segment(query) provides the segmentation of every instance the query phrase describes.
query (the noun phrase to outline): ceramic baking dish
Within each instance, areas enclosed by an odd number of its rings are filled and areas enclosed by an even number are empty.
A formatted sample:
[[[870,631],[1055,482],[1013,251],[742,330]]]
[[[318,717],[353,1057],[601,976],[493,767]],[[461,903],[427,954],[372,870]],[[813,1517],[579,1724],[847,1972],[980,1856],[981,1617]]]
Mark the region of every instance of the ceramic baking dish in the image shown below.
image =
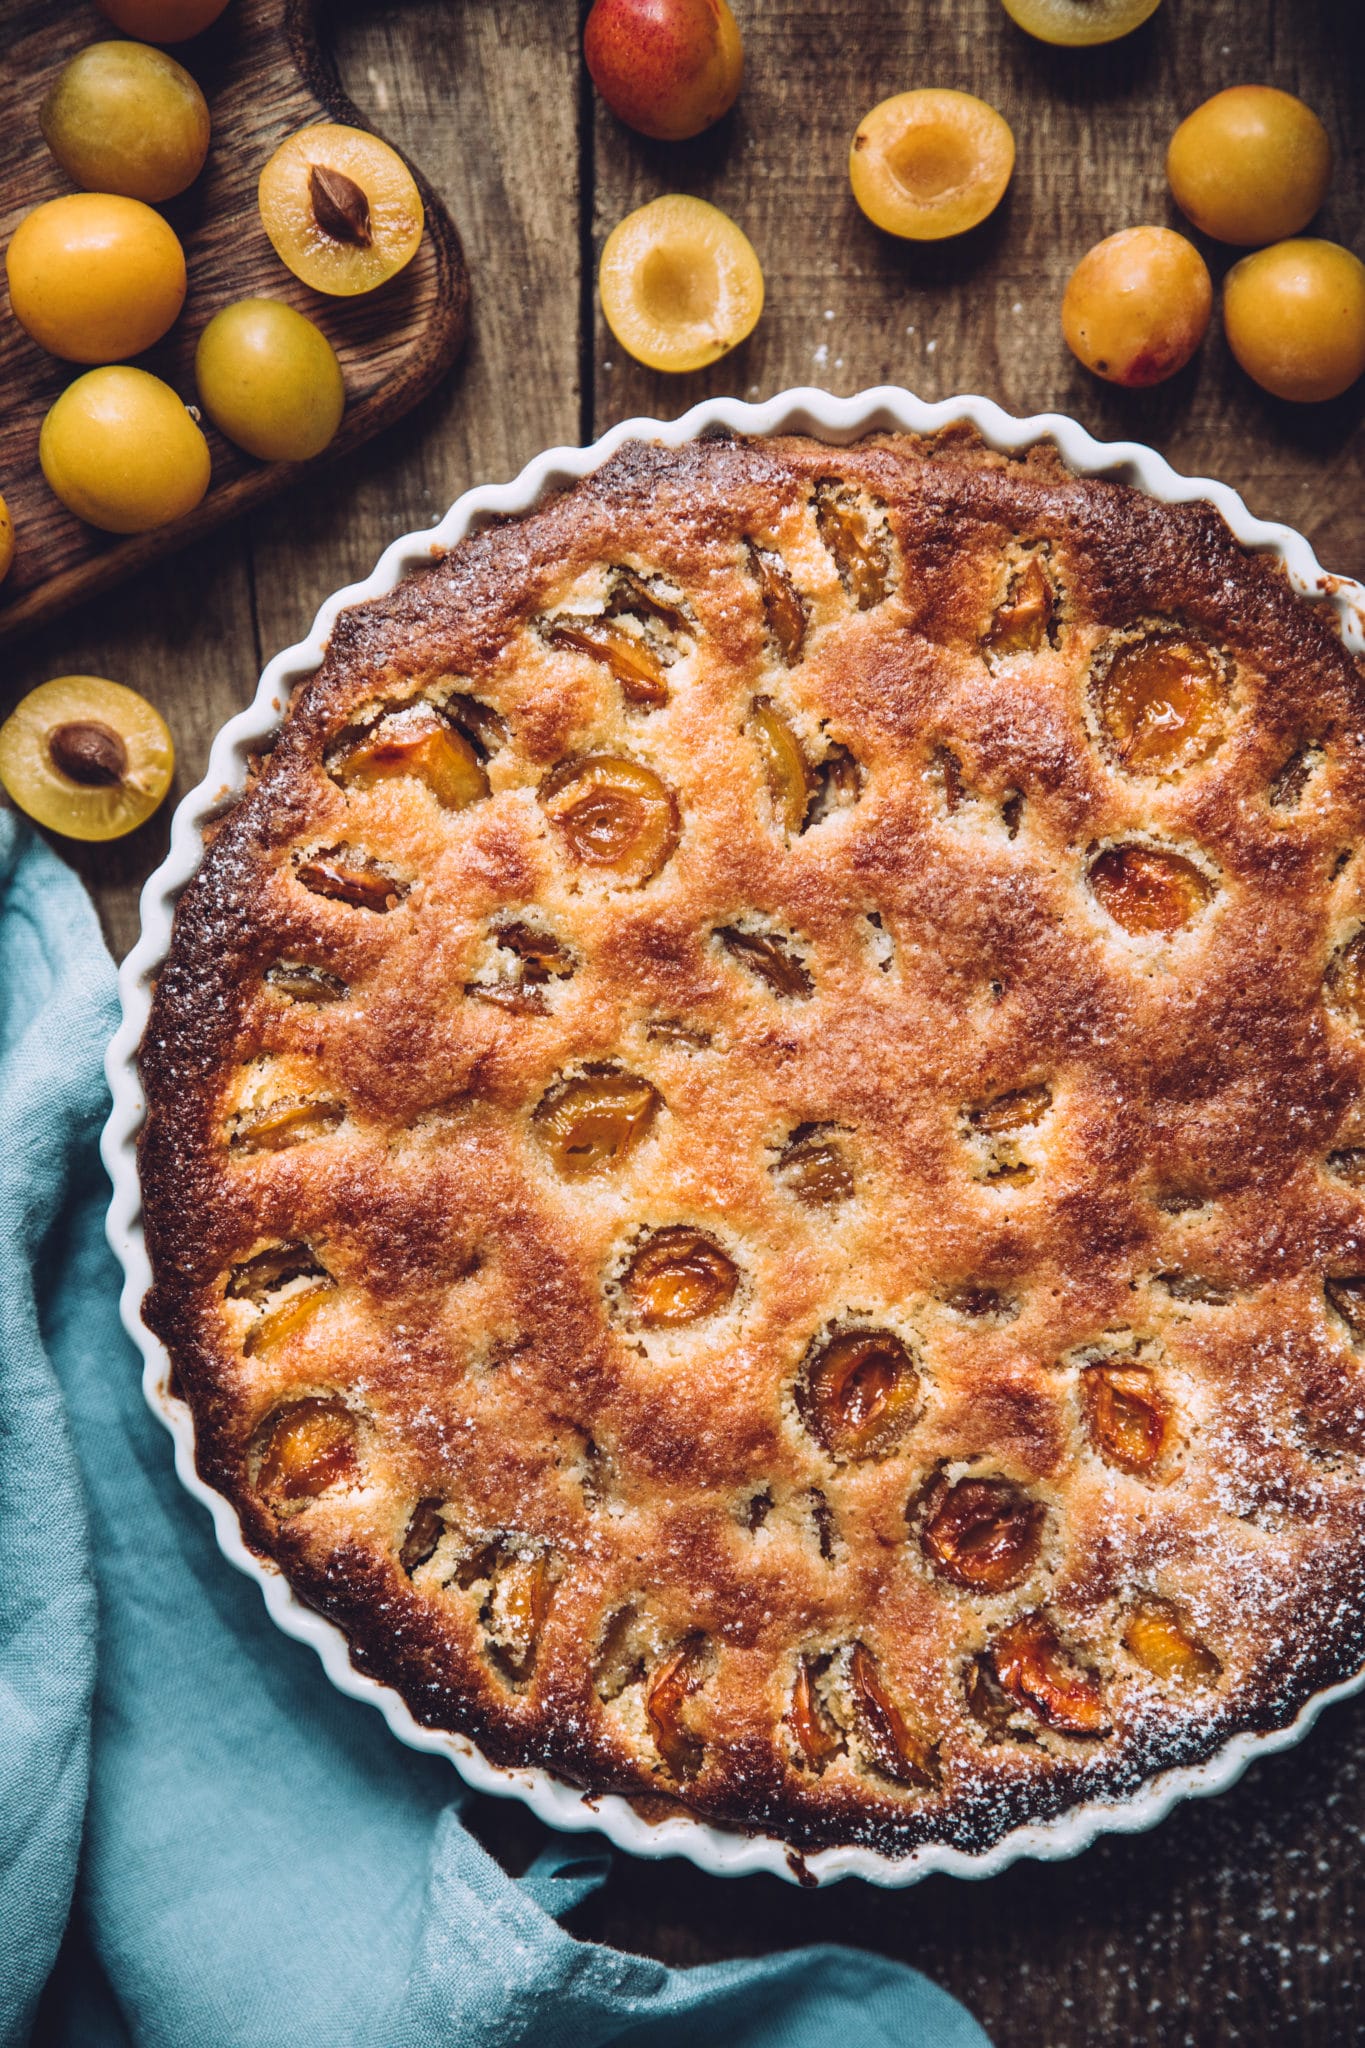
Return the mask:
[[[420,1727],[398,1694],[355,1670],[341,1630],[298,1600],[276,1567],[247,1549],[233,1507],[203,1482],[195,1468],[193,1418],[170,1390],[168,1354],[141,1322],[140,1305],[151,1277],[141,1226],[135,1142],[145,1110],[134,1056],[146,1023],[152,984],[168,948],[176,899],[200,863],[204,823],[244,786],[250,755],[273,735],[294,687],[318,667],[339,613],[392,590],[401,579],[493,517],[525,513],[546,493],[596,470],[625,440],[644,439],[672,446],[716,432],[808,434],[838,445],[882,429],[928,434],[966,420],[997,450],[1014,451],[1050,439],[1074,472],[1120,480],[1167,502],[1210,501],[1242,544],[1278,555],[1298,592],[1334,608],[1341,635],[1355,651],[1365,651],[1365,586],[1325,573],[1299,533],[1252,517],[1238,494],[1220,483],[1180,476],[1153,450],[1132,442],[1100,443],[1071,419],[1052,414],[1016,419],[985,398],[964,395],[928,405],[900,388],[878,387],[847,399],[800,388],[755,405],[728,399],[704,402],[670,423],[638,418],[618,425],[589,448],[556,448],[537,457],[510,483],[466,492],[434,528],[394,540],[369,577],[327,598],[306,639],[267,664],[252,704],[222,727],[212,746],[206,777],[178,806],[167,857],[143,890],[141,936],[119,974],[122,1020],[105,1063],[114,1102],[101,1145],[113,1186],[107,1234],[124,1271],[121,1318],[143,1357],[145,1398],[172,1435],[176,1469],[187,1490],[209,1510],[224,1557],[259,1583],[271,1617],[285,1632],[315,1649],[329,1678],[344,1692],[378,1707],[396,1737],[413,1748],[447,1756],[467,1783],[479,1791],[521,1798],[544,1822],[563,1830],[600,1832],[618,1847],[652,1858],[679,1854],[717,1876],[765,1872],[808,1883],[858,1876],[880,1885],[904,1886],[933,1873],[985,1878],[1025,1856],[1054,1859],[1075,1855],[1103,1833],[1145,1831],[1185,1797],[1213,1794],[1231,1785],[1255,1757],[1287,1748],[1302,1739],[1324,1706],[1365,1687],[1365,1671],[1311,1698],[1291,1725],[1265,1734],[1239,1734],[1202,1765],[1162,1772],[1126,1802],[1090,1802],[1050,1822],[1019,1827],[981,1854],[928,1844],[899,1859],[850,1845],[798,1857],[776,1839],[744,1835],[683,1815],[649,1823],[621,1796],[593,1797],[541,1770],[494,1767],[464,1736]]]

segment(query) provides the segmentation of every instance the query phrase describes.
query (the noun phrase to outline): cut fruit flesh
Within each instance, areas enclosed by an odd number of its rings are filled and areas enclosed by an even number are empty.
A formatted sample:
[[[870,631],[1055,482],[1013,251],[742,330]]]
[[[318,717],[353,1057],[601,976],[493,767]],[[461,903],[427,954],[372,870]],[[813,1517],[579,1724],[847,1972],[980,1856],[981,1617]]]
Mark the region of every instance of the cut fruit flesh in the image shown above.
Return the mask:
[[[762,697],[755,700],[751,725],[774,806],[786,832],[794,836],[801,831],[815,788],[815,779],[797,737],[783,714],[770,698]]]
[[[803,1657],[798,1660],[787,1718],[788,1725],[805,1760],[818,1770],[843,1748],[842,1738],[821,1705],[810,1658]]]
[[[1002,659],[1016,654],[1037,652],[1047,644],[1056,605],[1056,594],[1038,557],[1034,555],[1010,583],[1005,599],[993,617],[984,642],[987,653]]]
[[[1222,739],[1225,692],[1221,671],[1210,653],[1195,642],[1173,636],[1134,641],[1119,648],[1091,688],[1096,716],[1118,764],[1130,774],[1166,775],[1207,757]]]
[[[1110,848],[1090,863],[1089,884],[1101,908],[1121,929],[1133,936],[1172,936],[1189,923],[1213,899],[1213,885],[1194,863],[1183,856],[1137,842]]]
[[[1101,1737],[1110,1733],[1111,1725],[1097,1679],[1074,1660],[1050,1623],[1042,1615],[1032,1614],[1010,1624],[993,1639],[989,1653],[994,1675],[1003,1692],[1053,1730],[1081,1737]]]
[[[711,1238],[689,1226],[677,1226],[656,1232],[633,1254],[622,1280],[622,1292],[634,1318],[646,1329],[677,1327],[695,1322],[726,1307],[735,1294],[739,1279],[733,1262]]]
[[[335,847],[297,861],[295,870],[297,878],[304,888],[319,896],[376,914],[386,914],[396,908],[406,892],[405,886],[376,863],[346,847]]]
[[[660,777],[637,760],[601,755],[568,760],[541,785],[540,802],[573,858],[584,865],[613,872],[623,880],[647,881],[663,866],[676,846],[679,830],[676,798]]]
[[[800,658],[808,622],[806,605],[779,556],[750,542],[749,556],[752,569],[758,583],[766,622],[787,666],[793,666]]]
[[[45,827],[79,840],[101,841],[119,837],[143,823],[164,799],[174,772],[174,752],[170,734],[160,715],[138,694],[104,678],[76,675],[57,678],[28,693],[0,728],[0,781],[18,806]]]
[[[274,1307],[266,1307],[247,1331],[243,1343],[244,1356],[256,1356],[283,1342],[306,1325],[335,1290],[335,1283],[329,1276],[321,1275],[310,1279],[307,1285],[282,1300]]]
[[[279,1408],[267,1421],[259,1437],[262,1453],[256,1476],[256,1491],[278,1511],[313,1499],[337,1484],[354,1482],[358,1475],[355,1419],[341,1401],[328,1397],[309,1397]]]
[[[664,665],[656,651],[642,638],[630,633],[621,624],[607,617],[577,619],[561,615],[546,634],[551,646],[583,653],[607,667],[629,703],[653,709],[666,705],[669,694]]]
[[[688,1639],[660,1668],[649,1685],[645,1698],[646,1716],[659,1754],[677,1779],[695,1775],[703,1759],[703,1744],[684,1723],[682,1716],[687,1701],[698,1688],[706,1674],[707,1654],[705,1639],[697,1636]]]
[[[600,260],[599,283],[603,314],[616,339],[633,357],[655,370],[682,372],[698,369],[722,356],[747,337],[761,315],[764,293],[762,270],[750,244],[736,224],[708,202],[682,195],[665,195],[629,215],[609,234]]]
[[[229,1139],[231,1150],[238,1152],[275,1152],[328,1134],[337,1129],[345,1117],[345,1105],[336,1101],[314,1098],[281,1101],[241,1113],[234,1120]]]
[[[609,1170],[622,1163],[647,1134],[660,1104],[659,1094],[647,1080],[625,1073],[578,1076],[552,1089],[535,1112],[533,1126],[560,1173],[568,1180],[584,1179]]]
[[[935,1571],[959,1586],[996,1594],[1017,1585],[1031,1571],[1040,1553],[1045,1512],[1042,1505],[1008,1481],[965,1479],[946,1489],[932,1504],[922,1532],[922,1545]]]
[[[1151,1471],[1159,1461],[1166,1444],[1170,1414],[1156,1387],[1153,1374],[1145,1367],[1095,1365],[1084,1369],[1081,1379],[1082,1403],[1088,1435],[1104,1460],[1121,1470],[1137,1476]]]
[[[1123,1645],[1140,1665],[1158,1679],[1185,1685],[1205,1685],[1213,1682],[1221,1672],[1221,1661],[1186,1628],[1173,1606],[1167,1602],[1153,1599],[1140,1603],[1128,1616],[1122,1632]]]
[[[319,124],[301,130],[280,144],[261,172],[257,194],[262,222],[280,260],[307,285],[334,296],[355,296],[373,290],[403,269],[415,254],[423,235],[424,209],[418,188],[398,153],[374,134],[342,124]]]
[[[1014,137],[1007,122],[993,107],[969,94],[948,89],[924,88],[895,95],[875,106],[859,125],[850,150],[849,174],[855,201],[875,226],[904,239],[935,240],[957,235],[978,225],[998,206],[1012,175],[1015,156]]]
[[[444,808],[457,811],[488,795],[490,784],[471,742],[431,704],[423,701],[387,713],[346,750],[331,772],[341,787],[364,790],[390,779],[407,777],[420,781]]]
[[[803,962],[791,947],[775,934],[751,931],[736,927],[719,927],[716,935],[725,951],[777,996],[786,999],[807,999],[814,993],[814,982]]]
[[[853,1175],[838,1140],[818,1126],[807,1131],[800,1127],[782,1150],[776,1168],[779,1177],[800,1202],[811,1207],[830,1207],[850,1199],[854,1191]]]
[[[1001,0],[1008,14],[1022,29],[1050,44],[1075,47],[1108,43],[1132,32],[1155,12],[1161,0]]]
[[[882,1682],[875,1660],[862,1643],[854,1645],[849,1662],[848,1674],[859,1734],[868,1760],[884,1776],[901,1785],[922,1789],[937,1786],[940,1777],[932,1750],[911,1736],[900,1710]]]
[[[904,1343],[890,1331],[854,1330],[836,1333],[824,1343],[811,1362],[797,1394],[798,1409],[811,1433],[832,1458],[845,1459],[872,1456],[890,1447],[916,1415],[919,1403],[918,1375]]]
[[[973,1129],[989,1135],[1005,1134],[1021,1129],[1036,1126],[1051,1105],[1052,1097],[1050,1088],[1045,1084],[1034,1084],[1023,1088],[1006,1092],[967,1112],[968,1121]]]
[[[835,480],[826,480],[816,485],[814,508],[820,538],[833,559],[846,589],[859,610],[869,610],[882,602],[889,595],[891,566],[885,529],[880,520],[870,516],[856,496]]]

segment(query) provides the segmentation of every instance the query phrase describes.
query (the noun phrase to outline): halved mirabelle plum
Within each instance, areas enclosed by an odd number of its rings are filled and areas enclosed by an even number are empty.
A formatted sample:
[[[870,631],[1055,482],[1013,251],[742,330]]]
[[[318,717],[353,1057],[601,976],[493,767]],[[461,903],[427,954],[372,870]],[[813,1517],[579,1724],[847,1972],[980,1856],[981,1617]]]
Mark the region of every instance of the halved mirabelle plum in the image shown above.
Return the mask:
[[[1132,774],[1164,776],[1203,759],[1216,747],[1223,734],[1226,685],[1221,668],[1208,649],[1196,641],[1177,633],[1156,635],[1122,644],[1092,681],[1092,699],[1097,720],[1120,766]]]
[[[1034,1612],[1006,1626],[993,1640],[988,1652],[994,1676],[1003,1692],[1053,1730],[1081,1737],[1100,1737],[1109,1734],[1111,1725],[1097,1677],[1078,1662],[1045,1616]]]
[[[497,1663],[514,1683],[523,1684],[532,1675],[555,1585],[549,1555],[542,1547],[521,1547],[515,1538],[507,1538],[498,1547],[490,1569],[492,1585],[488,1605],[490,1645]]]
[[[758,584],[766,622],[787,666],[793,666],[800,658],[808,623],[807,606],[781,558],[774,552],[750,541],[748,548],[750,566]]]
[[[658,775],[638,761],[621,757],[600,755],[570,758],[541,783],[540,802],[574,860],[586,866],[602,869],[625,881],[643,883],[659,871],[674,850],[679,836],[678,807],[673,793]]]
[[[257,196],[263,225],[279,257],[292,272],[313,289],[335,296],[353,296],[373,291],[403,269],[416,253],[423,233],[424,211],[420,193],[403,159],[387,143],[367,131],[340,124],[320,124],[302,129],[280,144],[261,172]]]
[[[375,914],[387,914],[397,907],[407,892],[407,885],[398,880],[387,868],[351,847],[339,845],[296,860],[295,873],[301,885],[318,896]]]
[[[1325,994],[1330,1007],[1356,1026],[1365,1028],[1365,926],[1361,926],[1350,939],[1338,948],[1331,958],[1325,979]]]
[[[145,351],[165,333],[181,311],[187,288],[185,259],[179,239],[161,215],[138,199],[106,193],[80,192],[53,198],[26,214],[12,234],[5,257],[13,314],[40,347],[66,360],[87,364],[111,364]]]
[[[798,1126],[781,1151],[774,1170],[785,1186],[804,1204],[811,1207],[831,1207],[851,1198],[854,1191],[854,1178],[843,1147],[833,1125],[810,1124]]]
[[[965,1478],[952,1485],[941,1484],[930,1493],[921,1534],[922,1546],[935,1572],[956,1584],[975,1591],[997,1593],[1017,1585],[1032,1569],[1040,1553],[1045,1519],[1044,1505],[1007,1480]]]
[[[1085,1367],[1081,1376],[1082,1406],[1086,1429],[1092,1443],[1105,1461],[1125,1472],[1139,1476],[1149,1472],[1158,1464],[1167,1441],[1170,1419],[1168,1406],[1158,1391],[1154,1375],[1146,1367],[1118,1364]]]
[[[348,747],[329,771],[342,788],[364,790],[394,778],[412,778],[424,784],[442,808],[458,811],[489,794],[489,780],[471,742],[428,699],[420,699],[384,714]]]
[[[695,1775],[704,1757],[702,1741],[683,1719],[686,1703],[701,1685],[709,1667],[709,1652],[705,1637],[698,1634],[690,1637],[662,1664],[650,1682],[645,1695],[646,1716],[659,1754],[675,1777],[683,1779]]]
[[[849,171],[854,197],[862,211],[876,226],[899,237],[928,241],[956,235],[975,227],[997,208],[1015,167],[1015,144],[1010,126],[994,108],[970,94],[948,89],[925,88],[898,94],[881,102],[860,122],[850,150]]]
[[[815,1350],[797,1387],[797,1407],[808,1429],[830,1456],[840,1460],[873,1456],[891,1448],[917,1417],[920,1404],[919,1376],[904,1342],[890,1330],[852,1329],[834,1333]]]
[[[1036,1083],[998,1095],[964,1113],[971,1129],[989,1135],[1001,1135],[1036,1126],[1052,1104],[1052,1091],[1046,1083]]]
[[[815,787],[815,778],[798,739],[783,713],[769,697],[758,697],[754,703],[751,725],[774,806],[786,832],[792,835],[800,833]]]
[[[1188,1630],[1172,1603],[1152,1597],[1139,1602],[1127,1616],[1121,1638],[1126,1649],[1143,1668],[1158,1679],[1184,1685],[1208,1685],[1221,1674],[1221,1663],[1211,1650]]]
[[[818,534],[838,569],[841,582],[858,610],[869,610],[884,601],[891,589],[891,538],[885,505],[845,486],[838,477],[818,480],[813,501]]]
[[[825,1709],[818,1690],[814,1662],[809,1656],[802,1656],[798,1660],[786,1719],[802,1757],[818,1771],[844,1747],[841,1735]]]
[[[0,781],[17,805],[40,824],[71,838],[93,841],[111,840],[133,830],[156,810],[169,789],[174,767],[174,750],[169,730],[159,714],[138,694],[105,678],[77,675],[57,678],[28,692],[0,729]]]
[[[57,398],[44,419],[39,436],[39,461],[50,489],[68,510],[101,530],[122,534],[147,532],[188,515],[203,499],[210,479],[210,455],[203,432],[173,389],[154,375],[129,365],[96,368],[80,377]]]
[[[1161,0],[1002,0],[1008,15],[1026,32],[1050,44],[1075,47],[1101,44],[1117,39],[1133,31],[1154,13]]]
[[[1148,388],[1174,375],[1191,359],[1207,332],[1213,305],[1212,279],[1201,255],[1186,238],[1162,226],[1141,225],[1119,231],[1090,248],[1073,270],[1063,298],[1061,324],[1067,345],[1086,368],[1104,379],[1129,388]]]
[[[533,1126],[559,1172],[567,1179],[584,1179],[615,1168],[638,1146],[652,1125],[661,1101],[657,1090],[645,1079],[617,1069],[576,1076],[555,1085],[542,1100],[534,1115]]]
[[[546,635],[550,645],[586,654],[607,667],[629,703],[648,708],[660,708],[669,701],[664,662],[647,640],[632,634],[615,620],[605,616],[578,618],[564,614],[555,620]]]
[[[441,1511],[444,1504],[440,1496],[433,1495],[417,1500],[406,1524],[398,1553],[398,1561],[405,1574],[410,1577],[433,1557],[445,1534],[445,1522]]]
[[[716,936],[725,951],[776,996],[786,999],[808,999],[814,991],[814,982],[802,958],[783,937],[775,933],[735,927],[719,927]]]
[[[861,1642],[854,1645],[848,1662],[848,1680],[857,1726],[867,1760],[880,1773],[900,1785],[919,1788],[935,1787],[939,1781],[937,1760],[930,1746],[912,1735],[899,1708],[883,1682],[875,1658]]]
[[[653,1232],[632,1256],[621,1281],[622,1294],[633,1319],[646,1329],[680,1327],[719,1312],[733,1299],[739,1278],[733,1261],[709,1236],[689,1226],[674,1226]]]
[[[983,643],[987,654],[1000,658],[1039,651],[1047,642],[1056,606],[1056,594],[1040,558],[1035,553],[1011,578],[1004,601],[993,615]]]
[[[326,1273],[309,1273],[306,1284],[293,1293],[286,1293],[273,1306],[265,1301],[261,1313],[245,1334],[243,1342],[244,1356],[254,1357],[281,1344],[306,1326],[335,1290],[335,1281]]]
[[[260,1458],[255,1481],[256,1490],[278,1514],[299,1507],[335,1486],[356,1481],[359,1474],[356,1421],[349,1408],[337,1397],[311,1396],[285,1404],[268,1417],[257,1437]]]
[[[229,1137],[230,1150],[241,1153],[275,1152],[328,1135],[339,1127],[345,1117],[345,1105],[340,1101],[317,1097],[295,1097],[269,1103],[241,1113],[233,1119]]]
[[[1219,240],[1248,247],[1268,244],[1300,233],[1323,202],[1331,177],[1333,150],[1318,115],[1291,94],[1267,85],[1240,85],[1220,91],[1190,114],[1178,127],[1167,150],[1167,175],[1175,201],[1198,229]]]
[[[1223,314],[1228,343],[1242,370],[1271,395],[1297,403],[1321,403],[1341,395],[1365,373],[1365,266],[1352,251],[1323,239],[1303,238],[1284,241],[1243,258],[1229,273],[1224,284]]]
[[[729,352],[749,335],[763,310],[764,274],[752,246],[736,223],[709,202],[673,193],[656,199],[624,218],[607,238],[600,263],[599,286],[604,317],[617,341],[637,360],[658,371],[683,372],[699,369]]]
[[[1194,863],[1182,855],[1135,841],[1107,849],[1091,862],[1088,874],[1090,887],[1101,908],[1121,929],[1133,936],[1172,936],[1188,924],[1213,899],[1213,885]]]

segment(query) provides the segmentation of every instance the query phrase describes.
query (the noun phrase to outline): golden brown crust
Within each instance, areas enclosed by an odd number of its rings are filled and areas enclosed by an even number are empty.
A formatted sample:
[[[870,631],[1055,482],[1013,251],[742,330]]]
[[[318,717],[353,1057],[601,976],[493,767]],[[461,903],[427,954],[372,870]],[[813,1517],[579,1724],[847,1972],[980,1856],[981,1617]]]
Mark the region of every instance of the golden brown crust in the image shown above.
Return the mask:
[[[398,1687],[422,1722],[467,1731],[495,1761],[542,1764],[589,1788],[659,1796],[807,1849],[835,1842],[974,1846],[1285,1719],[1361,1659],[1365,1422],[1365,973],[1357,834],[1365,796],[1360,675],[1324,616],[1201,504],[1174,507],[1067,472],[1048,448],[1009,460],[961,434],[829,448],[798,439],[626,448],[591,479],[349,613],[182,900],[140,1056],[149,1105],[140,1158],[154,1283],[144,1308],[195,1416],[200,1471],[237,1506],[248,1541],[348,1633],[357,1665]],[[1131,695],[1150,646],[1184,679],[1155,706]]]

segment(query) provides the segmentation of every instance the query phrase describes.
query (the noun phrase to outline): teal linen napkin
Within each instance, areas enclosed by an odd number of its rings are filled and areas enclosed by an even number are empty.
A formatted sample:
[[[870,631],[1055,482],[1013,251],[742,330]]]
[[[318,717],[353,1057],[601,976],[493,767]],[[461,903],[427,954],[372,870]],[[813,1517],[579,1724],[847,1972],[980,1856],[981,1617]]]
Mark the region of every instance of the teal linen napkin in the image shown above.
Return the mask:
[[[684,1972],[573,1939],[556,1920],[602,1882],[610,1859],[598,1839],[551,1835],[525,1876],[513,1882],[461,1825],[464,1791],[447,1763],[402,1748],[375,1714],[332,1689],[311,1654],[273,1628],[256,1589],[217,1553],[207,1518],[173,1477],[170,1443],[141,1400],[138,1360],[117,1319],[118,1274],[102,1232],[108,1191],[95,1146],[107,1105],[101,1060],[116,1019],[114,972],[81,885],[32,833],[0,814],[0,1379],[0,2043],[75,2048],[563,2048],[673,2048],[697,2036],[737,2048],[990,2047],[981,2029],[946,1993],[909,1968],[834,1946]]]

